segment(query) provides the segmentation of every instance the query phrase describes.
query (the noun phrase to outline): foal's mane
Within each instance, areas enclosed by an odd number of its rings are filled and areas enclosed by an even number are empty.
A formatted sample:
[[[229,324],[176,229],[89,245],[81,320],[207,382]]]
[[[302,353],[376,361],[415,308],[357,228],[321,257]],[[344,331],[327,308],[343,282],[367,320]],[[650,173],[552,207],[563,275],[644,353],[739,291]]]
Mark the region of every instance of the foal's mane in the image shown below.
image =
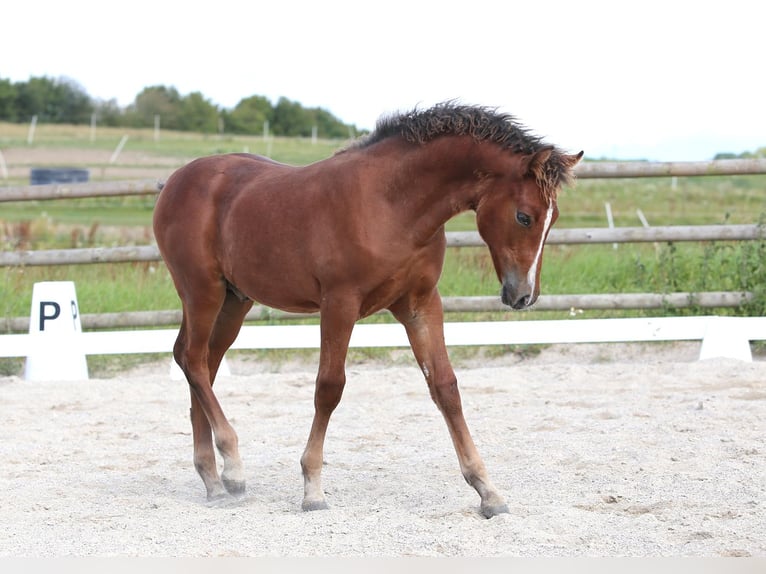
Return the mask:
[[[478,141],[488,141],[517,154],[530,155],[543,150],[552,150],[537,179],[546,200],[554,202],[560,186],[572,183],[574,176],[560,149],[544,142],[542,138],[532,134],[510,114],[500,113],[494,108],[459,104],[449,100],[424,110],[416,108],[411,111],[384,116],[379,119],[373,132],[353,142],[347,149],[361,149],[391,137],[401,137],[409,142],[423,144],[442,136],[455,135],[467,135]]]

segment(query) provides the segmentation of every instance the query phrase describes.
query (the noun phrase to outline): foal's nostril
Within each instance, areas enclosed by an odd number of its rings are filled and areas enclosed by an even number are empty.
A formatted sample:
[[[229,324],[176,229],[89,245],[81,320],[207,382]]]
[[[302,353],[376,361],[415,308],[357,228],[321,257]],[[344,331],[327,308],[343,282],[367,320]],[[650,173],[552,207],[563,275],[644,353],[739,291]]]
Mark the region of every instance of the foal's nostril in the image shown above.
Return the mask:
[[[501,293],[501,299],[504,304],[516,310],[524,309],[530,306],[534,301],[534,297],[530,294],[518,296],[515,289],[511,288],[508,284],[504,284]]]
[[[531,301],[531,295],[524,295],[517,300],[513,305],[513,309],[522,309],[526,308],[530,305]]]

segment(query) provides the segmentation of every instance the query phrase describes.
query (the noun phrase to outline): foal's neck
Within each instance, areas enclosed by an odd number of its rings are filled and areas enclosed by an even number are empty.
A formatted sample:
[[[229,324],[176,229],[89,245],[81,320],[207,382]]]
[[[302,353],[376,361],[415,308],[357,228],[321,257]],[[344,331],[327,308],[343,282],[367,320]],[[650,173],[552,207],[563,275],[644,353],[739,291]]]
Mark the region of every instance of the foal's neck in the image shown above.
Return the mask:
[[[393,203],[404,206],[405,215],[413,229],[420,237],[429,237],[438,231],[450,219],[459,213],[474,209],[496,170],[503,152],[498,146],[485,142],[479,142],[468,136],[444,136],[423,144],[409,144],[402,155],[400,146],[392,185],[388,186],[386,193]]]

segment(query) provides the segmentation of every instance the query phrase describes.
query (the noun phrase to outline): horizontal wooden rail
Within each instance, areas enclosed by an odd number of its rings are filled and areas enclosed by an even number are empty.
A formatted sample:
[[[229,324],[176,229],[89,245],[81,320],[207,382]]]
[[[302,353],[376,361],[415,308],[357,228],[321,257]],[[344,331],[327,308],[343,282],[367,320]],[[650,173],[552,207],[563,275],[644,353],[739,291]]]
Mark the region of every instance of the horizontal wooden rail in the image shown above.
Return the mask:
[[[734,159],[694,162],[581,162],[575,170],[578,179],[628,178],[647,177],[747,175],[766,174],[766,158],[755,159]],[[156,178],[132,181],[110,181],[28,186],[16,186],[0,188],[0,202],[83,198],[134,195],[151,195],[159,193],[160,183]]]
[[[113,263],[130,262],[148,262],[161,260],[158,248],[152,244],[148,246],[132,246],[42,250],[28,251],[10,251],[0,253],[0,267],[6,266],[47,266],[81,264]]]
[[[728,240],[754,240],[766,238],[766,229],[756,224],[740,224],[734,225],[670,226],[644,227],[552,229],[546,243],[550,245],[559,244],[591,244],[653,242],[684,242]],[[484,242],[476,231],[447,232],[448,245],[452,247],[468,247],[483,246]]]
[[[755,240],[766,237],[766,230],[761,226],[753,224],[731,225],[688,226],[603,228],[557,229],[552,230],[547,244],[563,244],[651,242],[713,241],[720,240]],[[155,261],[161,260],[159,252],[155,246],[109,247],[6,252],[0,253],[0,266],[34,266]],[[483,240],[476,231],[466,232],[447,232],[448,247],[465,247],[484,246]]]
[[[531,311],[604,310],[684,308],[695,306],[701,308],[721,308],[738,307],[752,300],[753,294],[749,292],[725,292],[717,291],[694,293],[681,292],[664,294],[646,293],[560,295],[542,295]],[[83,313],[81,321],[83,329],[98,330],[124,328],[175,326],[180,325],[182,314],[179,310],[146,311],[94,314]],[[445,313],[473,313],[478,312],[511,313],[510,309],[501,303],[499,296],[459,296],[442,298]],[[247,315],[246,321],[277,321],[315,317],[319,314],[303,314],[286,312],[256,304]],[[16,317],[0,322],[0,330],[19,333],[29,331],[30,317]]]
[[[584,244],[650,242],[669,242],[735,240],[754,240],[766,238],[766,229],[762,226],[754,224],[730,225],[639,227],[552,229],[547,244]],[[0,266],[37,266],[158,261],[162,259],[156,246],[125,246],[121,247],[109,247],[24,251],[10,251],[0,253]],[[484,242],[476,231],[447,232],[448,247],[468,247],[483,246]]]
[[[0,202],[64,199],[72,199],[102,197],[115,197],[133,195],[154,195],[158,193],[160,188],[158,180],[154,179],[146,179],[144,180],[91,182],[4,187],[0,189]]]
[[[734,159],[692,162],[581,162],[576,168],[577,179],[631,178],[649,177],[690,176],[752,175],[766,174],[766,158],[754,158],[752,159]]]

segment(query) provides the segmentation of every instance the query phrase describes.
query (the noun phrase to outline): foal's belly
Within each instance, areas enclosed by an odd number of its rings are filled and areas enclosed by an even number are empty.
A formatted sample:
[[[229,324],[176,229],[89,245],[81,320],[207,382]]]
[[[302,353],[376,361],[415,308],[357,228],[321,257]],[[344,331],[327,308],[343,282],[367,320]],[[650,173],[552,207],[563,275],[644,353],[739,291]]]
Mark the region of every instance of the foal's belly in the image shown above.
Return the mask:
[[[362,274],[339,277],[333,272],[324,274],[318,269],[316,273],[306,272],[295,272],[285,267],[272,270],[266,265],[252,265],[245,271],[240,269],[226,276],[235,293],[267,306],[285,311],[299,313],[313,313],[318,312],[323,297],[342,298],[346,307],[354,306],[358,317],[363,318],[389,306],[412,288],[408,279],[409,274],[406,269],[392,270],[388,273],[377,274],[373,276]]]
[[[284,311],[298,313],[313,313],[319,311],[319,294],[312,289],[289,280],[282,280],[278,274],[274,276],[254,278],[250,276],[227,278],[240,295],[266,306]]]

